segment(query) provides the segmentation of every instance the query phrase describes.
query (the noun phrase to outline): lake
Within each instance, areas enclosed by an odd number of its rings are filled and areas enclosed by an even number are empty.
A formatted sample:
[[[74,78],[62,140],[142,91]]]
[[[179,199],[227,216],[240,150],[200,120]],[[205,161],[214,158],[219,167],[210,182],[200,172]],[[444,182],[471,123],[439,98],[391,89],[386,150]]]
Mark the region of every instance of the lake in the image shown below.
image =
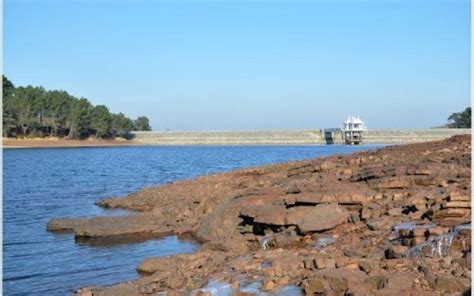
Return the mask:
[[[75,242],[72,234],[54,234],[46,231],[46,224],[51,218],[66,217],[88,217],[100,215],[125,215],[125,210],[105,210],[93,205],[97,200],[113,196],[123,196],[148,186],[157,185],[212,173],[229,171],[234,169],[345,153],[376,148],[368,145],[356,146],[325,146],[191,146],[169,147],[146,146],[138,147],[78,148],[28,149],[4,149],[3,155],[3,282],[5,295],[66,295],[83,286],[106,285],[137,278],[136,267],[143,259],[153,256],[162,256],[196,251],[200,246],[190,241],[181,241],[174,237],[124,244],[93,245],[86,242]]]

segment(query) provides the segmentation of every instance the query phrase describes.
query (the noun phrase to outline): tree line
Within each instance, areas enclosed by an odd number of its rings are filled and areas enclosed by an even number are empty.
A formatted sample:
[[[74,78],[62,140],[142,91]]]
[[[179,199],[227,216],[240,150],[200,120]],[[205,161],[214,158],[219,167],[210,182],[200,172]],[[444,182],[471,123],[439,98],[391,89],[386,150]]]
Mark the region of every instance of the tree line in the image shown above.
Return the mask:
[[[467,107],[464,111],[451,114],[448,119],[449,123],[448,122],[447,127],[454,128],[471,128],[471,107]]]
[[[134,120],[127,117],[123,113],[114,114],[104,105],[93,105],[85,98],[77,98],[61,90],[46,90],[42,87],[25,86],[27,87],[15,87],[12,82],[3,75],[3,137],[18,137],[31,136],[42,137],[51,136],[72,139],[84,139],[90,137],[108,139],[116,137],[122,137],[127,138],[130,131],[147,131],[151,130],[147,116],[141,116]]]

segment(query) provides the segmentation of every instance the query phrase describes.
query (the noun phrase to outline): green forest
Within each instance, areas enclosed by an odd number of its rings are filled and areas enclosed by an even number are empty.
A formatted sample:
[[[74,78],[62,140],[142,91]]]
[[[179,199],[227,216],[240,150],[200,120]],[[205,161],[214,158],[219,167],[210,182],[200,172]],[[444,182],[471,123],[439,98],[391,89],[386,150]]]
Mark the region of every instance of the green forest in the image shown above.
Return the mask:
[[[471,107],[467,107],[464,111],[451,114],[448,119],[449,122],[447,126],[451,128],[471,128]]]
[[[104,105],[93,105],[85,98],[77,98],[61,90],[46,90],[42,87],[22,86],[17,87],[3,75],[3,137],[59,137],[69,139],[85,139],[91,137],[107,139],[118,137],[129,138],[129,131],[147,131],[151,130],[148,118],[143,115],[134,120],[127,117],[123,113],[114,114]]]

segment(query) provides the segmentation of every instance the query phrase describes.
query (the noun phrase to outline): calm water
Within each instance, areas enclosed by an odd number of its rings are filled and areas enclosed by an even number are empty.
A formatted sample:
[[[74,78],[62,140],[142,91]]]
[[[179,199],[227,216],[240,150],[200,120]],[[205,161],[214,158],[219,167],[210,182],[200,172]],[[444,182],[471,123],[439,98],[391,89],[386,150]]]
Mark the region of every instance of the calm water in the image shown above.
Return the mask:
[[[199,247],[191,242],[180,241],[173,237],[130,244],[112,245],[97,245],[75,242],[72,234],[53,234],[46,231],[46,223],[53,217],[86,217],[100,215],[124,215],[123,211],[103,210],[93,205],[97,200],[112,196],[122,196],[148,186],[162,184],[181,179],[193,178],[201,175],[240,168],[349,152],[372,148],[376,146],[335,146],[260,147],[128,147],[94,148],[38,149],[20,149],[4,150],[3,199],[3,259],[3,282],[5,295],[65,295],[82,286],[99,284],[104,285],[137,278],[136,265],[147,257],[168,255],[195,251]]]

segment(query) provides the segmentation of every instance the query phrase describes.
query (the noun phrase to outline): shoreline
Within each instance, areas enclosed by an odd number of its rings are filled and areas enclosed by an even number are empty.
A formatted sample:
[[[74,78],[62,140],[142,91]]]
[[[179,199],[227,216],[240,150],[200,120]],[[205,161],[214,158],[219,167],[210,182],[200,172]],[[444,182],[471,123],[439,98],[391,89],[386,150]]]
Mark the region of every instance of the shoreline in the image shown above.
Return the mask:
[[[95,147],[136,146],[301,146],[324,145],[344,145],[340,132],[329,132],[323,130],[301,130],[249,131],[163,131],[141,132],[132,132],[133,140],[127,140],[119,138],[112,140],[90,139],[86,140],[69,140],[54,138],[40,138],[26,139],[3,138],[3,149],[22,148],[40,148]],[[364,133],[362,145],[396,145],[417,143],[442,140],[458,135],[471,134],[471,129],[371,129]]]
[[[216,289],[231,289],[229,294],[238,295],[252,287],[253,291],[290,291],[309,294],[384,295],[397,293],[407,295],[440,295],[444,293],[464,293],[470,289],[471,255],[470,223],[471,219],[470,190],[471,136],[455,136],[447,140],[382,148],[375,150],[251,168],[210,175],[156,187],[145,188],[122,198],[109,198],[95,203],[103,208],[137,210],[137,215],[114,217],[109,216],[75,219],[51,219],[47,225],[47,231],[70,231],[78,239],[88,240],[117,238],[123,235],[140,237],[145,234],[155,236],[187,234],[195,238],[202,246],[196,253],[146,259],[137,268],[141,276],[136,280],[104,287],[81,288],[75,292],[80,295],[137,295],[167,292],[173,295],[207,295]]]
[[[76,140],[54,139],[22,139],[2,138],[2,149],[31,149],[54,148],[86,148],[109,147],[119,147],[136,146],[140,144],[129,140],[99,140],[95,139],[87,140]]]

